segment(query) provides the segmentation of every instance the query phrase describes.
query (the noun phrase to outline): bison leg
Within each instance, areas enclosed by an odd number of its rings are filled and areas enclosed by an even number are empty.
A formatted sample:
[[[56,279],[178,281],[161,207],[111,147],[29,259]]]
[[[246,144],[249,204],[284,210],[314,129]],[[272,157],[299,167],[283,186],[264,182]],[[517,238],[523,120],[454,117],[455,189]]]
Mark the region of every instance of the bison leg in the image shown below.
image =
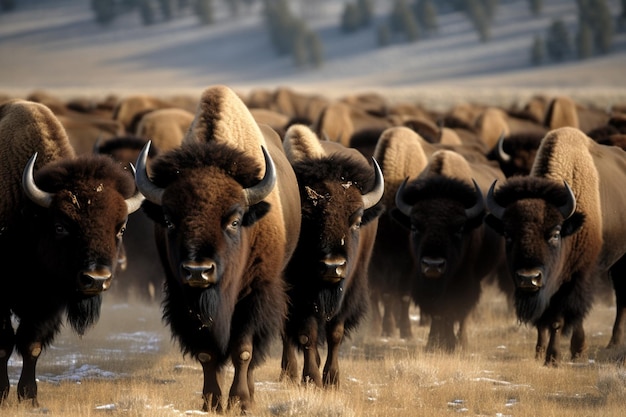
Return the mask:
[[[252,337],[242,341],[235,346],[231,355],[231,360],[234,367],[234,379],[229,394],[229,409],[239,404],[243,413],[251,409],[253,399],[249,387],[255,382],[247,380],[252,375],[252,371],[250,367],[253,352]]]
[[[570,351],[572,360],[580,359],[585,355],[587,348],[586,343],[586,339],[582,320],[574,325],[570,345]]]
[[[623,271],[625,262],[621,259],[611,270],[611,277],[614,289],[616,302],[616,316],[610,341],[607,347],[610,348],[620,346],[623,342],[626,329],[626,271]]]
[[[388,293],[384,293],[382,296],[383,308],[382,327],[382,331],[381,333],[382,337],[393,337],[395,330],[396,326],[396,322],[395,318],[397,314],[396,311],[397,308],[394,302],[392,295]]]
[[[0,320],[0,405],[7,398],[10,388],[10,384],[8,376],[8,361],[13,351],[15,343],[15,334],[11,322],[11,316],[10,312],[6,311]]]
[[[36,369],[37,362],[42,351],[42,344],[39,342],[34,342],[29,344],[26,349],[20,349],[19,345],[18,348],[23,359],[22,373],[18,382],[18,398],[20,401],[27,400],[31,400],[33,406],[38,407],[37,396]]]
[[[302,382],[306,384],[313,383],[318,387],[322,387],[322,379],[319,368],[321,363],[318,347],[318,333],[317,321],[312,316],[307,322],[304,330],[300,333],[299,340],[303,350],[304,362],[303,367]]]
[[[468,343],[467,324],[467,317],[464,317],[460,319],[459,324],[459,328],[457,334],[457,342],[459,346],[463,349],[467,349],[469,342]]]
[[[412,332],[409,311],[410,311],[411,299],[409,295],[403,295],[399,306],[398,313],[397,321],[400,332],[400,337],[403,339],[409,340],[413,338]]]
[[[283,338],[283,346],[281,362],[281,372],[279,380],[282,381],[287,379],[292,382],[296,381],[298,376],[297,359],[295,346],[294,346],[286,335]]]
[[[328,351],[323,373],[323,380],[324,386],[339,386],[339,349],[343,340],[344,334],[344,322],[331,322],[327,327],[327,337]]]
[[[556,366],[560,357],[560,351],[559,347],[561,342],[562,329],[564,323],[562,318],[554,321],[550,329],[550,337],[547,348],[546,352],[545,361],[544,365],[549,366]]]
[[[548,326],[542,325],[537,325],[537,341],[536,345],[535,358],[539,360],[540,359],[544,359],[548,343],[549,337],[549,330]]]
[[[201,352],[197,357],[201,364],[203,369],[204,379],[203,389],[202,393],[204,402],[202,410],[206,412],[211,411],[223,413],[222,398],[222,393],[219,381],[219,374],[220,372],[216,355],[208,352]]]

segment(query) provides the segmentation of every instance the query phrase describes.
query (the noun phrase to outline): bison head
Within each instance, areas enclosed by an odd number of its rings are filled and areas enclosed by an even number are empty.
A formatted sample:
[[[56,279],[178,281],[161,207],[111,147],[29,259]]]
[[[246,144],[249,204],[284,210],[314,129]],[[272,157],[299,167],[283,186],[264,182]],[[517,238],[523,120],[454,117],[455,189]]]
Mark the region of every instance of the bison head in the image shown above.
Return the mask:
[[[575,234],[583,225],[584,215],[576,211],[576,199],[567,182],[561,183],[538,177],[523,177],[511,179],[495,193],[495,180],[488,193],[487,206],[490,212],[486,219],[486,223],[505,238],[507,263],[516,287],[515,301],[518,318],[524,322],[535,322],[545,311],[552,297],[564,282],[569,280],[567,265],[573,262],[569,255],[571,246],[569,237]]]
[[[401,224],[411,230],[411,250],[417,266],[417,283],[420,290],[418,296],[433,300],[444,293],[451,277],[459,273],[459,266],[466,264],[479,244],[473,234],[482,223],[484,212],[484,204],[481,191],[474,180],[474,188],[463,181],[443,176],[436,175],[418,179],[407,185],[407,180],[402,183],[396,194],[396,209],[392,209],[392,216]]]
[[[35,179],[33,173],[37,153],[29,161],[24,170],[22,183],[24,194],[32,203],[26,211],[31,217],[29,222],[31,242],[34,246],[34,255],[41,263],[38,280],[44,288],[50,285],[61,286],[65,294],[72,294],[68,310],[68,318],[75,329],[82,334],[89,323],[98,317],[87,318],[99,302],[93,298],[109,288],[117,265],[128,215],[139,208],[143,199],[142,194],[136,193],[132,178],[108,157],[100,156],[89,156],[52,163],[39,170]]]
[[[245,284],[240,282],[243,271],[259,267],[260,259],[249,259],[251,248],[255,243],[254,225],[269,211],[270,205],[264,200],[274,188],[276,181],[274,162],[264,148],[265,165],[265,176],[259,182],[258,177],[260,168],[254,159],[239,150],[215,142],[185,144],[177,149],[161,155],[151,165],[153,179],[149,178],[145,168],[149,146],[149,142],[138,158],[137,186],[147,199],[144,208],[147,214],[157,224],[157,241],[168,278],[167,284],[170,297],[180,296],[192,314],[198,318],[204,326],[212,326],[217,323],[228,327],[238,293]]]
[[[378,203],[383,195],[384,183],[380,168],[374,159],[374,173],[367,164],[348,156],[335,154],[331,157],[319,159],[306,159],[293,164],[300,190],[302,213],[302,223],[299,243],[287,270],[288,279],[293,280],[302,296],[297,299],[316,297],[311,302],[321,316],[327,319],[333,316],[341,306],[345,292],[350,286],[357,268],[362,267],[368,258],[370,250],[362,237],[362,229],[378,218],[383,209]]]

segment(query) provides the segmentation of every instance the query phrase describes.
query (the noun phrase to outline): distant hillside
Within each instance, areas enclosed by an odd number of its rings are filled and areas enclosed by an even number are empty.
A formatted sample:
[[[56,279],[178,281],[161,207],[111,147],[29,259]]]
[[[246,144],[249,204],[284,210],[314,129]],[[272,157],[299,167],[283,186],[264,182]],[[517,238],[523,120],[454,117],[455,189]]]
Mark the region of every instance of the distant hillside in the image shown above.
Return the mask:
[[[374,17],[370,27],[348,34],[342,33],[339,25],[344,3],[335,0],[293,1],[295,11],[320,38],[324,51],[324,65],[319,69],[295,67],[290,56],[278,56],[272,47],[262,16],[260,4],[242,12],[237,18],[230,17],[221,0],[215,0],[215,5],[221,5],[214,24],[203,26],[190,10],[170,21],[144,26],[138,13],[129,13],[116,18],[108,27],[97,24],[87,0],[17,0],[17,10],[0,14],[0,91],[24,91],[40,88],[73,91],[141,90],[172,91],[193,90],[218,83],[240,88],[290,86],[309,91],[322,91],[334,94],[352,90],[383,89],[401,97],[415,97],[421,94],[437,99],[438,94],[472,94],[495,97],[511,90],[528,92],[553,89],[572,89],[611,97],[624,94],[626,66],[626,32],[615,32],[612,53],[580,61],[570,57],[561,64],[530,65],[530,51],[534,35],[544,35],[552,21],[562,19],[573,40],[577,29],[577,6],[574,0],[544,0],[540,17],[533,17],[526,0],[500,0],[491,27],[491,40],[483,43],[464,13],[448,12],[438,16],[439,32],[410,43],[397,40],[387,47],[378,47],[376,27],[388,19],[393,1],[374,0]],[[621,11],[620,0],[608,0],[614,17]]]

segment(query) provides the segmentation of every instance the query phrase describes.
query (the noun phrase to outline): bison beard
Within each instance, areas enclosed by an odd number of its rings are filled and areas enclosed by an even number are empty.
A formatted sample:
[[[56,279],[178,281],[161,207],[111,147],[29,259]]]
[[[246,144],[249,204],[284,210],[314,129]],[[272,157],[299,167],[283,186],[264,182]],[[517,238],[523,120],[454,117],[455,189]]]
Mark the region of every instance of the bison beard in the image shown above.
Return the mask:
[[[205,289],[183,288],[184,297],[190,313],[193,317],[199,321],[199,327],[208,329],[213,336],[220,352],[226,352],[228,347],[228,343],[230,336],[230,328],[233,311],[224,311],[230,303],[224,303],[225,296],[218,285]]]
[[[523,323],[536,323],[537,321],[546,310],[549,304],[549,298],[545,295],[545,291],[540,290],[536,292],[531,293],[517,289],[515,293],[515,306],[518,320]]]
[[[318,293],[318,302],[317,300],[318,313],[327,321],[331,320],[340,308],[342,303],[344,294],[343,287],[343,281],[337,285],[327,286],[321,289]]]
[[[67,306],[67,320],[73,329],[77,334],[82,336],[88,328],[94,325],[98,320],[100,315],[102,299],[102,295],[97,295],[84,298],[80,298],[69,302]]]

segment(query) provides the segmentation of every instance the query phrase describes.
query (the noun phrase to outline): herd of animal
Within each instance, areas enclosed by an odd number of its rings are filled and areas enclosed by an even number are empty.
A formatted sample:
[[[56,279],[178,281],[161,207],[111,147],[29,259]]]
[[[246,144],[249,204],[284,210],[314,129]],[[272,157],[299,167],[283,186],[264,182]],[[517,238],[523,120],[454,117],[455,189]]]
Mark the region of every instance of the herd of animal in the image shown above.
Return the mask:
[[[561,336],[571,334],[570,353],[574,359],[586,354],[584,322],[598,288],[610,281],[615,291],[616,318],[609,347],[623,345],[626,319],[626,222],[621,209],[626,206],[626,106],[602,110],[583,106],[566,96],[537,96],[515,109],[465,103],[439,113],[415,104],[393,102],[378,94],[359,94],[334,99],[284,88],[253,90],[244,95],[220,84],[205,89],[199,97],[110,96],[98,101],[84,99],[62,100],[39,90],[24,98],[0,97],[0,249],[3,275],[0,279],[0,404],[9,394],[8,361],[14,350],[24,359],[16,395],[37,405],[36,364],[43,350],[51,344],[65,320],[79,335],[97,323],[104,291],[162,302],[163,317],[184,354],[192,356],[202,365],[204,411],[254,407],[254,370],[265,361],[271,342],[282,337],[281,378],[322,387],[340,384],[339,350],[343,340],[369,317],[376,335],[412,338],[409,308],[416,305],[430,328],[426,349],[451,351],[468,345],[467,323],[486,283],[497,285],[511,303],[519,320],[537,328],[536,356],[549,365],[559,364]],[[234,366],[234,377],[227,394],[218,382],[227,362]],[[323,368],[319,350],[328,348]],[[303,365],[298,367],[298,351],[303,353]]]

